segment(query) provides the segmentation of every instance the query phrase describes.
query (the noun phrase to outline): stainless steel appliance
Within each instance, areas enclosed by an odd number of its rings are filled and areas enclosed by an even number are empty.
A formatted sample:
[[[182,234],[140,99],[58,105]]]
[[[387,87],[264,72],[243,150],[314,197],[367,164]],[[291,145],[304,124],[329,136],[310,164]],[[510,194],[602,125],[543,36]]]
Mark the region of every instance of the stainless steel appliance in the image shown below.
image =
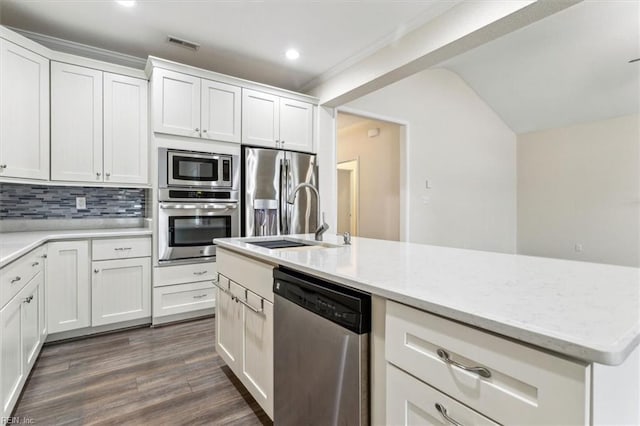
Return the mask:
[[[307,183],[317,188],[318,181],[315,155],[282,150],[264,148],[246,147],[242,151],[243,175],[242,192],[244,196],[244,206],[242,214],[242,236],[257,236],[308,233],[314,233],[318,227],[317,220],[318,200],[308,187],[299,190],[292,205],[287,203],[287,199],[300,183]]]
[[[190,189],[160,189],[160,196],[158,222],[159,230],[159,262],[165,262],[185,259],[204,258],[215,257],[216,249],[213,239],[239,236],[239,224],[240,214],[237,197],[237,191],[216,192],[204,191],[197,191]],[[227,194],[230,198],[221,198]],[[231,198],[234,192],[236,197]]]
[[[371,328],[371,299],[370,295],[291,270],[280,268],[274,271],[274,423],[280,426],[299,425],[367,425],[369,421],[369,377],[368,358],[369,335]]]
[[[158,153],[159,157],[158,169],[159,175],[159,187],[164,188],[173,186],[213,188],[236,188],[239,181],[239,156],[199,152],[186,151],[160,148]]]
[[[240,235],[239,180],[239,156],[175,150],[160,148],[159,152],[158,229],[158,252],[160,264],[178,261],[213,259],[217,253],[213,238],[236,237]]]

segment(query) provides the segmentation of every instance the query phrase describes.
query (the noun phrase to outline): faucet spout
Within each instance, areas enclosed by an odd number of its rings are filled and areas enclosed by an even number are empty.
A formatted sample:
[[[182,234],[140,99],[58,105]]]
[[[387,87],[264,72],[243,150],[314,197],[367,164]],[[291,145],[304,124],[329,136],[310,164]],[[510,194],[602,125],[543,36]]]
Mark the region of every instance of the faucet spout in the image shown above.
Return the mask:
[[[315,232],[315,240],[322,241],[322,234],[328,230],[329,226],[324,220],[324,214],[321,214],[320,201],[320,196],[318,191],[316,187],[306,182],[303,182],[296,186],[291,193],[287,199],[287,204],[293,204],[298,192],[303,188],[308,188],[315,194],[317,202],[317,225],[318,227]]]

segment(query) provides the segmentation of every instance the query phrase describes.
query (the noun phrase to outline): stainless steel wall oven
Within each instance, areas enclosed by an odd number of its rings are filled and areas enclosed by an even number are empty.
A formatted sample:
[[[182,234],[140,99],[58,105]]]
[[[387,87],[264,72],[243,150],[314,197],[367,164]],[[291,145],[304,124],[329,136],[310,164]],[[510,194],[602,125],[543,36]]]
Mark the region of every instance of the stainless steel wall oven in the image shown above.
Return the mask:
[[[178,261],[211,259],[215,257],[217,247],[213,243],[214,238],[236,237],[240,235],[239,180],[238,172],[239,156],[159,149],[159,164],[158,255],[161,264]]]

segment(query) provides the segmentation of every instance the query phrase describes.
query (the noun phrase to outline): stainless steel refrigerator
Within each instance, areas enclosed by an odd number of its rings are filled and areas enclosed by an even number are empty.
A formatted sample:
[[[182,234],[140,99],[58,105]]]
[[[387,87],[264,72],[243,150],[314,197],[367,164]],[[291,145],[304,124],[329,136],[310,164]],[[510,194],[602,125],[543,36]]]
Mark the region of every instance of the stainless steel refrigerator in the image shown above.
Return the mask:
[[[310,189],[304,187],[298,192],[293,205],[287,204],[287,198],[298,184],[305,182],[318,188],[316,155],[266,148],[244,147],[242,152],[243,170],[242,192],[244,199],[244,206],[242,210],[242,236],[282,235],[291,234],[314,233],[317,227],[317,200]]]

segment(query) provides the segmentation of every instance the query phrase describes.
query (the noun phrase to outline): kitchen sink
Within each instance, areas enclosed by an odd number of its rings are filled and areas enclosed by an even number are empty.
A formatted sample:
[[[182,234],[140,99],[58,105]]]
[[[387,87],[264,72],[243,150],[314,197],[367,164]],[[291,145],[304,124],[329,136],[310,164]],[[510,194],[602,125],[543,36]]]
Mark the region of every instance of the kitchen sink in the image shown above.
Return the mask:
[[[338,245],[330,244],[328,243],[318,242],[306,240],[292,239],[276,239],[272,240],[249,241],[246,243],[269,249],[284,249],[307,248],[332,248],[341,247]]]

